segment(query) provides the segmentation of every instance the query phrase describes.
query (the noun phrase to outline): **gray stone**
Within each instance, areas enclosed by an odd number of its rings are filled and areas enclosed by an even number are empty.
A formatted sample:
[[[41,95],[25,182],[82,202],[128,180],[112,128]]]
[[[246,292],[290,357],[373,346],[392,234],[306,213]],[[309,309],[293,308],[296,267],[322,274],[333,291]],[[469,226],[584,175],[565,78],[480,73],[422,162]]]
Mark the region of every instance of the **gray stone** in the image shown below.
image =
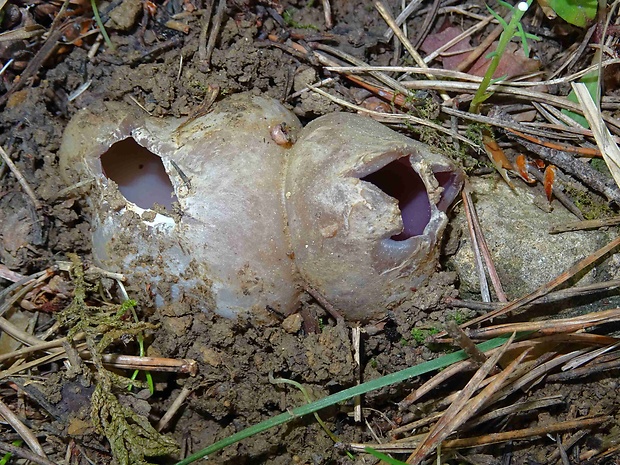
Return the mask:
[[[512,190],[498,176],[471,179],[472,191],[480,222],[502,285],[509,298],[514,299],[531,292],[543,284],[555,278],[577,262],[606,244],[617,236],[616,231],[580,231],[552,235],[548,233],[551,226],[576,221],[576,217],[569,212],[555,199],[552,203],[552,211],[543,211],[549,207],[546,197],[536,189],[519,184]],[[462,294],[472,293],[479,294],[480,290],[464,210],[461,206],[453,222],[454,228],[460,228],[463,232],[459,250],[448,262],[448,267],[455,269],[459,274]],[[618,257],[614,256],[605,264],[590,271],[579,283],[584,284],[609,278],[596,275],[618,274]]]

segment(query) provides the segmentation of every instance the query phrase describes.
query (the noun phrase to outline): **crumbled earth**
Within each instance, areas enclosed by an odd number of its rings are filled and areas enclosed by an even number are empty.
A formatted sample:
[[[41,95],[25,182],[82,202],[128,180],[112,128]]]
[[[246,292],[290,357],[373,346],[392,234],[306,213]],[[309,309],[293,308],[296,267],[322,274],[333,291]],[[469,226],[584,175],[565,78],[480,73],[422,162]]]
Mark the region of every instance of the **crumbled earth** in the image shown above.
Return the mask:
[[[199,62],[200,15],[190,18],[188,35],[164,27],[160,18],[143,30],[141,14],[129,10],[130,24],[110,25],[116,51],[102,51],[89,60],[88,47],[71,47],[53,63],[46,63],[33,83],[12,94],[0,116],[0,142],[44,207],[37,212],[13,175],[5,170],[0,178],[0,262],[24,275],[37,272],[74,253],[91,264],[89,208],[84,198],[89,186],[69,188],[60,178],[57,155],[65,124],[81,107],[95,107],[106,101],[136,102],[152,115],[188,116],[209,97],[210,88],[218,87],[221,95],[245,91],[282,98],[327,75],[302,57],[266,44],[265,37],[283,31],[266,11],[272,3],[231,1],[228,6],[220,36],[209,66]],[[152,296],[141,283],[131,283],[127,293],[138,302],[139,318],[159,326],[147,338],[147,355],[196,360],[199,375],[155,374],[155,395],[122,396],[120,402],[157,422],[185,386],[193,391],[167,431],[179,443],[194,451],[307,401],[299,390],[289,385],[271,384],[270,377],[291,379],[303,384],[314,399],[433,358],[438,354],[413,335],[440,328],[449,320],[463,321],[476,315],[473,311],[448,308],[445,298],[458,296],[458,276],[452,271],[441,271],[409,301],[390,312],[384,320],[363,326],[361,370],[354,361],[350,335],[352,325],[336,321],[309,298],[303,305],[305,315],[314,315],[319,323],[318,332],[283,324],[283,317],[274,313],[268,322],[232,321],[193,311],[191,300],[155,309]],[[224,464],[307,464],[374,463],[369,457],[352,460],[336,447],[312,416],[308,416],[227,447],[208,462]],[[105,440],[90,426],[87,405],[93,390],[88,375],[75,373],[64,376],[57,373],[35,387],[51,405],[52,426],[46,433],[47,443],[55,445],[54,459],[63,460],[68,441],[74,440],[95,463],[111,463]],[[370,0],[332,1],[334,22],[332,46],[373,64],[389,64],[392,56],[391,44],[381,41],[385,26]],[[519,422],[561,420],[574,416],[619,410],[618,383],[614,375],[602,375],[583,384],[551,384],[532,395],[562,394],[565,402],[537,418],[520,418]],[[397,414],[394,405],[424,381],[413,380],[366,395],[367,419],[377,431],[388,427],[386,419]],[[344,442],[375,442],[366,425],[353,422],[351,404],[320,412],[332,431]],[[542,463],[555,448],[554,442],[542,437],[538,442],[500,445],[480,463],[499,463],[503,454],[514,453],[513,463]],[[281,3],[290,13],[297,32],[326,32],[320,3],[290,1]],[[309,92],[286,102],[303,121],[342,108]],[[451,252],[464,232],[453,227],[443,249]],[[357,96],[339,81],[331,90],[354,100]],[[67,97],[87,81],[91,82],[87,90],[70,102]],[[167,2],[168,16],[184,2]],[[540,49],[539,57],[550,60],[554,50]],[[42,315],[39,325],[51,324],[53,313]],[[117,291],[111,280],[103,279],[111,296]],[[118,352],[136,353],[133,346],[118,346]],[[174,463],[178,457],[165,457],[156,463]],[[51,371],[63,369],[61,365],[45,365]]]

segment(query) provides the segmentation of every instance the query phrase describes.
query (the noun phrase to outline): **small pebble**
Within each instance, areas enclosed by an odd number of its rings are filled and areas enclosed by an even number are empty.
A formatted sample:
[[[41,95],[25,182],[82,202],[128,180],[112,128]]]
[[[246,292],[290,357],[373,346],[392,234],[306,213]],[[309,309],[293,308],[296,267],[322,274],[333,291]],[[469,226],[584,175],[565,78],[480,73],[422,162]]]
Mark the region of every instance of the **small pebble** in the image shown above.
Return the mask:
[[[282,328],[288,333],[294,334],[300,331],[302,325],[303,319],[300,314],[296,313],[289,316],[283,320],[282,324]]]

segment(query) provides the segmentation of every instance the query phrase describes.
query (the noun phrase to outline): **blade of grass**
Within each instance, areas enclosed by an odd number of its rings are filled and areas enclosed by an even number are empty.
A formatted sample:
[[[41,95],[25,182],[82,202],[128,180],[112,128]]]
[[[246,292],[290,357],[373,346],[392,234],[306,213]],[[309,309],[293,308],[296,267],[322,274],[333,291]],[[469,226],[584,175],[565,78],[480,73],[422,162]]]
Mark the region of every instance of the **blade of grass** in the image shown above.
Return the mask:
[[[91,5],[96,23],[104,39],[110,50],[115,50],[115,47],[108,35],[100,16],[98,10],[96,3],[96,0],[91,0]]]
[[[344,390],[309,404],[306,404],[275,416],[258,424],[252,426],[225,438],[203,449],[180,461],[175,465],[188,465],[199,459],[203,458],[239,441],[281,425],[300,417],[313,413],[330,406],[366,393],[375,390],[379,389],[428,372],[443,368],[459,361],[465,360],[467,356],[463,350],[420,364]],[[500,346],[507,341],[510,337],[501,337],[479,344],[478,348],[482,351],[487,351]]]

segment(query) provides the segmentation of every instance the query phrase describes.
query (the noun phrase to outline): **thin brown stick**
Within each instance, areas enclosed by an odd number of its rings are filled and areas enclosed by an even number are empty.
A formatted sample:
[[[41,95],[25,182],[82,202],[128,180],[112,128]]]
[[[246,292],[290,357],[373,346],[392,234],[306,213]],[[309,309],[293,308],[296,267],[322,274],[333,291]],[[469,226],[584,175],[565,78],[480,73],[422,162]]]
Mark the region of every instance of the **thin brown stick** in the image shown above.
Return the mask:
[[[0,263],[0,278],[1,278],[5,279],[14,283],[19,281],[25,278],[26,276],[13,271],[8,268],[4,265]]]
[[[463,432],[488,421],[492,420],[516,413],[521,413],[533,410],[550,407],[556,405],[562,404],[564,401],[564,396],[560,395],[535,400],[519,402],[502,408],[498,408],[484,415],[482,415],[466,423],[463,427]]]
[[[43,449],[35,436],[30,429],[26,427],[23,423],[0,398],[0,416],[2,416],[26,443],[35,454],[47,460],[47,457]]]
[[[594,374],[616,369],[620,367],[620,360],[615,360],[605,363],[599,363],[567,371],[552,374],[547,377],[547,382],[561,382],[590,376]]]
[[[480,43],[476,49],[469,54],[457,67],[457,71],[464,71],[471,67],[474,63],[492,44],[500,36],[504,29],[502,25],[497,25],[485,39]],[[506,21],[508,21],[511,19],[507,16]]]
[[[423,68],[428,68],[427,64],[396,23],[391,13],[383,2],[382,0],[375,0],[374,3],[375,7],[389,26],[393,31],[410,55],[419,66]],[[444,101],[450,100],[450,97],[446,94],[442,92],[440,95]],[[432,74],[426,74],[429,79],[433,78]]]
[[[522,373],[510,384],[509,384],[500,391],[494,394],[490,402],[496,402],[507,397],[517,391],[526,387],[529,387],[541,381],[543,377],[547,375],[552,369],[585,353],[588,349],[582,349],[566,354],[558,355],[553,358],[554,352],[545,353],[538,358],[535,363],[535,368],[528,369],[526,373]]]
[[[37,210],[41,209],[41,204],[26,180],[17,167],[10,158],[3,148],[0,145],[0,156],[9,168],[15,177],[18,181],[24,191],[28,196]]]
[[[489,445],[502,442],[520,440],[553,434],[574,429],[581,429],[592,428],[605,423],[613,421],[613,417],[606,415],[559,422],[548,425],[529,428],[460,439],[449,440],[442,442],[442,449],[454,449],[469,448]],[[380,452],[409,453],[414,451],[423,434],[415,438],[409,438],[397,441],[387,444],[360,444],[354,443],[349,445],[348,449],[352,451],[364,452],[368,446]]]
[[[198,57],[200,62],[205,62],[207,57],[206,49],[207,41],[207,33],[209,29],[214,2],[214,0],[207,0],[206,8],[203,12],[202,17],[202,25],[199,37]]]
[[[0,362],[7,360],[21,358],[31,353],[41,351],[47,351],[63,346],[61,345],[68,340],[65,338],[55,340],[34,345],[3,354],[0,354]],[[74,339],[75,341],[77,338],[77,334]],[[82,335],[83,340],[83,332]]]
[[[35,367],[41,365],[66,358],[67,354],[62,350],[41,357],[37,359],[30,362],[20,364],[20,365],[15,364],[9,368],[0,372],[0,380],[14,375],[18,373]],[[82,349],[86,347],[84,345],[77,346]]]
[[[318,291],[312,287],[307,284],[303,289],[313,298],[329,313],[338,321],[344,321],[344,319],[338,310]]]
[[[418,414],[411,413],[409,419],[407,415],[402,417],[401,423],[404,423],[404,425],[394,429],[390,430],[390,434],[395,438],[400,436],[404,433],[412,430],[420,428],[436,421],[443,415],[443,412],[435,412],[415,421],[411,421],[411,419],[416,418],[420,415]]]
[[[12,454],[16,456],[40,465],[58,465],[41,456],[31,452],[23,448],[15,446],[6,442],[0,441],[0,451]]]
[[[437,15],[437,14],[441,0],[433,0],[433,3],[427,13],[424,22],[421,27],[417,31],[419,35],[415,45],[416,49],[420,47],[423,42],[426,38],[433,23]]]
[[[418,65],[423,68],[428,68],[428,66],[397,24],[394,18],[388,8],[382,0],[375,0],[374,5],[377,10],[396,36],[401,42]],[[432,78],[431,74],[428,78]]]
[[[175,359],[159,357],[145,357],[128,355],[110,354],[102,354],[102,361],[105,365],[116,368],[125,369],[135,369],[162,372],[167,372],[186,373],[193,376],[197,373],[198,367],[196,361],[191,359]],[[80,356],[83,360],[87,361],[91,360],[92,356],[89,352],[80,352]]]
[[[322,0],[326,29],[332,29],[333,27],[333,23],[331,5],[329,0]]]
[[[464,328],[475,325],[491,319],[511,312],[543,296],[565,282],[570,279],[585,268],[596,262],[601,258],[619,246],[620,246],[620,237],[614,240],[571,267],[550,282],[544,284],[534,291],[516,300],[501,308],[479,317],[473,319],[460,326]],[[437,336],[438,337],[445,335],[445,333]]]
[[[422,386],[416,390],[412,392],[401,401],[398,404],[399,410],[404,411],[417,400],[448,379],[460,372],[477,366],[474,362],[468,359],[451,365],[435,375]]]
[[[469,337],[476,339],[480,338],[483,339],[495,337],[504,334],[510,334],[514,332],[534,332],[538,335],[549,335],[564,332],[573,332],[593,326],[620,321],[620,308],[586,314],[571,318],[536,321],[517,323],[501,324],[486,328],[468,330]]]
[[[157,431],[161,432],[166,429],[168,425],[172,419],[176,414],[192,391],[188,386],[184,386],[179,394],[175,399],[172,404],[160,420],[157,425]]]
[[[421,6],[422,0],[412,0],[402,12],[398,16],[395,20],[397,27],[399,27],[404,24],[407,18]],[[389,28],[384,32],[384,37],[386,41],[390,41],[394,35],[394,31],[391,27],[387,27]]]
[[[485,302],[491,302],[491,297],[484,267],[478,239],[474,227],[474,221],[472,215],[472,210],[470,207],[473,203],[467,184],[461,193],[466,215],[470,240],[474,258],[482,300]]]
[[[497,297],[500,302],[508,302],[508,299],[503,289],[500,279],[493,262],[488,245],[481,227],[480,223],[471,194],[468,189],[464,189],[466,200],[466,208],[470,209],[470,214],[473,228],[481,254],[484,260],[495,292]]]
[[[613,280],[565,289],[552,292],[533,301],[529,304],[523,306],[522,309],[525,309],[535,305],[542,305],[556,302],[567,299],[592,295],[596,293],[614,290],[620,287],[620,279]],[[466,308],[483,311],[488,311],[504,307],[505,303],[493,302],[485,302],[455,299],[456,298],[446,298],[445,303],[450,306]]]
[[[202,62],[201,65],[207,69],[211,68],[210,67],[210,62],[212,54],[216,44],[223,18],[226,8],[226,0],[219,0],[215,14],[212,21],[212,25],[210,33],[205,52],[206,53],[205,58]]]
[[[479,395],[474,402],[474,407],[470,410],[464,408],[481,383],[496,365],[499,359],[514,340],[514,334],[494,355],[487,360],[473,376],[457,398],[444,413],[441,418],[433,427],[406,462],[408,464],[417,465],[434,450],[445,439],[472,414],[477,410],[476,406],[481,406]],[[517,365],[512,363],[509,367],[511,373]],[[521,362],[522,357],[515,359]],[[486,387],[484,391],[486,394]]]
[[[512,441],[562,432],[573,429],[582,429],[594,427],[613,420],[613,417],[607,416],[598,416],[596,417],[558,422],[553,424],[525,429],[509,431],[501,433],[496,433],[470,438],[458,439],[446,441],[441,446],[446,449],[453,449],[468,448],[493,444],[508,441]]]
[[[573,222],[560,225],[555,225],[550,228],[549,233],[552,234],[556,234],[566,232],[595,229],[612,226],[616,226],[620,224],[620,216],[616,216],[611,218],[606,218]]]

